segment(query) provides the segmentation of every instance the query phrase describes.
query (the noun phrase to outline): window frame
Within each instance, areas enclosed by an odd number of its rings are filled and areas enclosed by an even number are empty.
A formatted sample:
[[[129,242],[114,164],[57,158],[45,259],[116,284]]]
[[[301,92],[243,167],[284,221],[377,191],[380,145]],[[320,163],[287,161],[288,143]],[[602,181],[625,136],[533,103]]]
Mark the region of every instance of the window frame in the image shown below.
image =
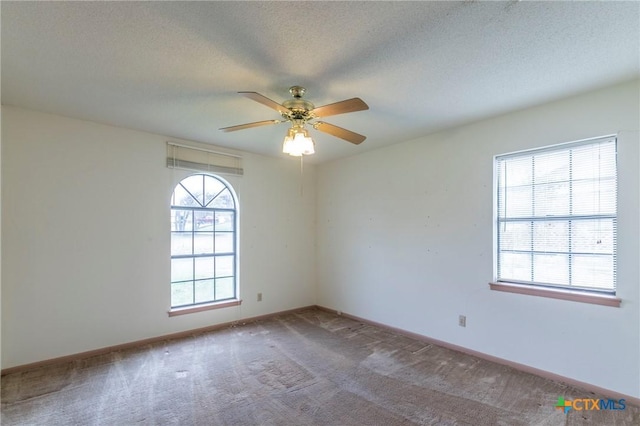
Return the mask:
[[[493,189],[494,198],[493,205],[494,212],[493,229],[494,248],[493,255],[494,278],[490,285],[490,289],[501,291],[524,294],[612,306],[620,306],[621,299],[616,296],[617,257],[618,183],[617,145],[618,141],[617,135],[608,135],[600,137],[586,139],[538,148],[497,155],[493,159],[494,180]],[[584,146],[599,144],[607,141],[613,141],[613,156],[615,196],[613,204],[614,214],[608,216],[612,223],[612,288],[575,286],[569,281],[568,285],[549,283],[538,283],[533,280],[533,275],[531,281],[499,278],[500,274],[500,258],[501,252],[500,225],[514,220],[514,218],[500,215],[500,190],[509,186],[501,187],[499,172],[500,163],[512,159],[529,159],[533,162],[535,156],[540,154],[567,151]],[[564,218],[571,228],[576,221],[586,220],[585,215],[575,214],[571,210]],[[565,253],[568,257],[567,271],[571,277],[572,259],[571,237],[568,233],[569,245]],[[537,217],[533,211],[530,223],[533,228],[533,223],[559,219],[553,216],[543,216]],[[573,179],[572,172],[579,168],[569,163],[569,184],[570,198],[573,194],[573,185],[577,180]],[[536,252],[534,248],[534,232],[530,228],[531,247],[530,252],[533,257]],[[531,188],[535,189],[535,175],[532,176]],[[533,263],[530,267],[532,275],[534,271]],[[570,152],[570,159],[574,153]],[[599,194],[604,190],[599,189]],[[598,216],[595,220],[602,219]],[[531,203],[535,203],[532,197]]]
[[[168,312],[169,316],[173,316],[240,305],[238,273],[238,244],[239,208],[237,196],[231,184],[221,177],[215,174],[203,172],[195,172],[183,177],[175,185],[171,194],[170,203],[170,258],[171,262],[170,267],[171,275],[169,285],[170,308]],[[198,278],[195,271],[197,259],[212,259],[215,266],[217,258],[232,257],[232,275],[225,277],[217,277],[214,265],[213,276],[206,278]],[[185,187],[182,183],[195,176],[202,176],[202,190],[204,198],[208,178],[213,179],[223,186],[207,203],[203,197],[202,202]],[[173,292],[174,284],[191,282],[192,288],[192,303],[174,305]],[[193,268],[191,278],[187,280],[174,280],[173,269],[174,260],[193,259]],[[205,280],[214,280],[213,287],[214,297],[200,301],[196,301],[196,282]],[[199,232],[211,233],[213,238],[211,252],[201,253],[195,253],[196,237]],[[215,294],[217,288],[215,281],[219,278],[233,278],[233,296],[217,298]],[[174,253],[174,237],[179,234],[190,234],[191,253]],[[174,211],[179,210],[190,211],[191,217],[191,230],[177,229]],[[217,252],[215,247],[218,233],[231,234],[231,251]],[[216,231],[216,219],[221,213],[232,215],[231,230]],[[176,191],[181,187],[188,193],[196,204],[192,205],[184,205],[174,204]],[[198,231],[196,224],[197,212],[206,213],[205,218],[211,217],[212,227],[211,231]],[[232,205],[232,208],[211,206],[215,199],[226,191],[230,194]]]

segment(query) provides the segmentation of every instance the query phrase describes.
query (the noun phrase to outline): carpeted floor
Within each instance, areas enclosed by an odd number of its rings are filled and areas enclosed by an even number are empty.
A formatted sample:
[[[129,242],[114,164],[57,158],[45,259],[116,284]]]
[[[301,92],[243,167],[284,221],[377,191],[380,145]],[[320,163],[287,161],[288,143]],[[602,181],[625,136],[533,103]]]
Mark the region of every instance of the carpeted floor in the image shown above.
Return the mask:
[[[622,425],[640,425],[640,409],[627,405],[626,410],[570,411],[566,414],[555,408],[559,396],[569,399],[601,397],[578,389],[470,356],[419,341],[320,310],[308,310],[212,332],[63,364],[2,376],[2,425],[402,425]]]

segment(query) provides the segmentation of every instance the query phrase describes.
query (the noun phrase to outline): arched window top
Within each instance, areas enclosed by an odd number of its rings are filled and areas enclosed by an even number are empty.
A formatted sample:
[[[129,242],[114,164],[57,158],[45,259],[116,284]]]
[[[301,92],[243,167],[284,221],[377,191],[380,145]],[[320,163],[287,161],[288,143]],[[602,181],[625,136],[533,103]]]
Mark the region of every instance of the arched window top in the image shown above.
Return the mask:
[[[219,178],[205,174],[194,174],[184,179],[175,187],[172,198],[171,203],[174,207],[183,206],[222,209],[236,209],[236,201],[228,185]]]

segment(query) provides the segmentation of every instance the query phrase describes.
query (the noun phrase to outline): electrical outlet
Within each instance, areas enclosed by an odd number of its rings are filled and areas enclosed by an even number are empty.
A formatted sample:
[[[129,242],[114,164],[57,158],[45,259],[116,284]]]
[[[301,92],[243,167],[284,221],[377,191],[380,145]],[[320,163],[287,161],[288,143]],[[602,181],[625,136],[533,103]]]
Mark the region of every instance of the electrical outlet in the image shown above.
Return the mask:
[[[459,315],[459,326],[464,327],[466,327],[466,316],[464,315]]]
[[[262,301],[262,293],[257,293],[257,301],[260,302]]]

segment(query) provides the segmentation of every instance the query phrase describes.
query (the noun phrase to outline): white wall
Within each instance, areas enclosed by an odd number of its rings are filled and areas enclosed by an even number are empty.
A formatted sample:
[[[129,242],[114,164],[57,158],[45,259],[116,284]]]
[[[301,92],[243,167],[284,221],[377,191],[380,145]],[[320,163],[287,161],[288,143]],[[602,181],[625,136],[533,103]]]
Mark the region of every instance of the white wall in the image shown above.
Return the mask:
[[[640,313],[639,230],[640,215],[639,82],[635,82],[491,119],[320,166],[305,166],[304,193],[301,197],[299,167],[297,161],[244,154],[245,177],[229,178],[240,199],[241,286],[242,306],[169,318],[166,312],[169,306],[169,197],[174,185],[185,175],[164,167],[167,137],[2,106],[2,368],[316,303],[341,311],[640,398]],[[619,206],[618,291],[623,307],[615,308],[491,291],[487,284],[492,278],[492,157],[496,154],[613,133],[619,134]],[[457,327],[458,314],[467,314],[467,328]],[[264,302],[256,302],[256,292],[264,293]]]
[[[318,304],[357,316],[640,398],[640,374],[639,173],[639,82],[634,82],[460,127],[401,144],[318,166]],[[493,279],[492,160],[494,155],[614,133],[619,134],[619,160],[618,295],[623,305],[617,308],[493,291],[487,285]],[[458,314],[467,315],[467,328],[458,327]]]
[[[241,306],[169,318],[169,200],[175,184],[189,173],[165,168],[167,137],[4,106],[2,110],[2,345],[2,369],[9,367],[258,315],[315,304],[315,166],[305,167],[303,196],[300,192],[299,162],[292,158],[270,158],[243,153],[245,176],[225,178],[235,187],[240,205],[240,290],[243,301]],[[263,292],[263,302],[256,302],[256,292]]]
[[[0,261],[0,367],[2,364],[2,346],[1,335],[2,301],[2,262]],[[1,194],[0,197],[0,260],[2,259],[1,240],[2,242],[2,210],[1,206],[2,202]],[[2,139],[0,136],[0,188],[1,188],[2,178]],[[0,135],[2,131],[2,121],[0,118]],[[1,118],[2,108],[0,105],[0,116]],[[0,189],[0,194],[2,193]]]

